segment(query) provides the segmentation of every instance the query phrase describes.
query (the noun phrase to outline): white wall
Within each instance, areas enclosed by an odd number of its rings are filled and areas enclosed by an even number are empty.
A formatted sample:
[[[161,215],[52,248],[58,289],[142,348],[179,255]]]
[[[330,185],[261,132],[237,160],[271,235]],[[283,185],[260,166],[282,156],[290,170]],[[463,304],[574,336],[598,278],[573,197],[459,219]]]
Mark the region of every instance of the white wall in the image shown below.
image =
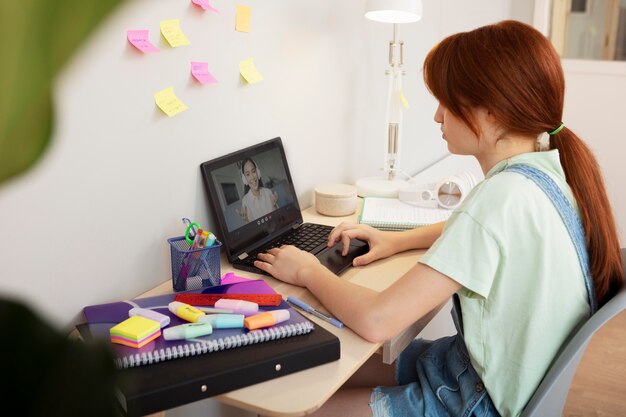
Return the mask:
[[[387,83],[384,74],[391,26],[367,21],[363,16],[364,1],[241,0],[252,8],[252,31],[248,34],[234,32],[234,1],[214,0],[212,4],[223,13],[202,12],[187,0],[137,0],[123,4],[84,45],[58,81],[56,95],[56,126],[51,147],[36,168],[0,188],[0,266],[0,293],[23,299],[60,327],[75,321],[83,306],[133,297],[171,278],[167,238],[182,234],[181,216],[189,217],[211,227],[206,199],[199,173],[199,163],[277,135],[283,138],[301,206],[311,205],[313,186],[325,182],[352,182],[359,177],[377,174],[382,161]],[[401,27],[401,37],[405,42],[405,94],[412,108],[405,113],[401,166],[411,175],[447,153],[437,125],[431,120],[436,105],[423,86],[420,67],[427,50],[445,35],[514,16],[527,21],[530,11],[510,1],[476,0],[425,0],[423,21]],[[152,95],[170,85],[190,109],[170,119],[156,108]],[[159,36],[159,20],[178,18],[192,45],[173,49]],[[126,29],[150,28],[150,38],[162,51],[144,56],[126,42]],[[208,61],[210,70],[220,80],[218,85],[198,85],[189,75],[190,60]],[[265,80],[257,85],[244,85],[238,73],[238,61],[252,57]],[[173,415],[198,415],[199,403],[171,411]],[[449,331],[448,319],[438,319],[437,326],[429,335]],[[215,404],[213,415],[240,415]]]
[[[626,194],[624,184],[626,176],[625,160],[626,154],[626,129],[624,125],[624,99],[626,95],[626,62],[585,61],[565,60],[563,64],[566,78],[566,91],[564,115],[564,122],[585,141],[593,151],[602,170],[609,197],[618,226],[622,247],[626,246]]]
[[[56,126],[51,147],[35,169],[0,188],[0,228],[2,236],[0,291],[25,299],[58,325],[68,325],[86,305],[135,296],[170,278],[168,238],[182,233],[181,217],[187,216],[211,227],[198,167],[201,162],[275,136],[283,136],[301,206],[311,205],[313,187],[320,182],[352,181],[363,176],[377,174],[382,162],[386,88],[385,69],[391,26],[366,20],[363,16],[363,2],[250,0],[246,3],[253,8],[251,34],[234,31],[234,3],[224,0],[212,2],[222,13],[203,12],[188,0],[137,0],[121,5],[82,48],[58,80],[56,95]],[[405,114],[402,166],[411,174],[445,155],[445,147],[432,116],[436,105],[423,86],[420,67],[427,50],[444,35],[501,19],[509,12],[505,2],[475,1],[471,7],[462,1],[425,1],[425,17],[421,22],[401,26],[401,37],[406,41],[405,89],[411,108]],[[190,109],[172,118],[167,117],[155,106],[152,94],[171,85]],[[192,45],[171,49],[159,34],[159,20],[178,18]],[[126,29],[149,28],[151,41],[161,48],[159,53],[141,55],[126,40]],[[189,61],[206,60],[220,84],[199,85],[189,75]],[[256,85],[245,85],[238,73],[238,61],[252,57],[266,80]]]

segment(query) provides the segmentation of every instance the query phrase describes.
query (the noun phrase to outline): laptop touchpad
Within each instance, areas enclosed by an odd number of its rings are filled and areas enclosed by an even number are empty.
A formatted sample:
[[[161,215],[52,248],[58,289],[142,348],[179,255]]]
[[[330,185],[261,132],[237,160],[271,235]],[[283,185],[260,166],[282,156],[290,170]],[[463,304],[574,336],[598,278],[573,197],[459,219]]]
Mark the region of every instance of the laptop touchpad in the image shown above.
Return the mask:
[[[318,258],[323,265],[336,274],[339,274],[352,265],[352,260],[356,257],[366,253],[369,249],[368,243],[354,239],[351,242],[347,256],[342,256],[342,244],[340,243],[317,255]]]

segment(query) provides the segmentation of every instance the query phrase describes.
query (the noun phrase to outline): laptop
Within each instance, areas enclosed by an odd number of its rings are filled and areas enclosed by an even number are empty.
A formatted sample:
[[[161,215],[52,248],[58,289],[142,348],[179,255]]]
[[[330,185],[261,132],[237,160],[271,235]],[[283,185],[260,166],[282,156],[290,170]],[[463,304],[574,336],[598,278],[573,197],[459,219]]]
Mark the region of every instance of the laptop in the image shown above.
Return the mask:
[[[353,239],[347,256],[341,255],[342,245],[338,244],[331,248],[327,248],[327,238],[333,227],[314,223],[304,223],[293,182],[290,173],[281,138],[278,137],[200,164],[201,173],[216,227],[215,233],[225,249],[228,260],[235,268],[262,274],[268,274],[252,265],[258,254],[285,244],[291,244],[316,256],[322,264],[336,274],[340,274],[352,265],[352,259],[369,251],[368,245],[362,241]]]

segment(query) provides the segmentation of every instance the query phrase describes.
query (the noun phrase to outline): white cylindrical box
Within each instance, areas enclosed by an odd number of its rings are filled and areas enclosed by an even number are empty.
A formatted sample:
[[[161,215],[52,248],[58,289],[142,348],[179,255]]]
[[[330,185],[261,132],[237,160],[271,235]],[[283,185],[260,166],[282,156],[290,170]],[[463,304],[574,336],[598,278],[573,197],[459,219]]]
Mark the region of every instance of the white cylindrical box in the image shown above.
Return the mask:
[[[347,216],[355,213],[357,202],[357,190],[355,186],[346,184],[326,184],[315,187],[315,204],[317,212],[323,215],[330,216]]]

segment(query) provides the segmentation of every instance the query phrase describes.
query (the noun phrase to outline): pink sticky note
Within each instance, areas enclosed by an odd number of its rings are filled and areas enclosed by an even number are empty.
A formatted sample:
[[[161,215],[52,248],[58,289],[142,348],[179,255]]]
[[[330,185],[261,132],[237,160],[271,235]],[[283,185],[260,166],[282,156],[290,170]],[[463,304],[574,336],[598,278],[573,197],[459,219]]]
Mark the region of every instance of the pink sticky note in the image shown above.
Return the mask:
[[[192,0],[192,4],[193,3],[201,7],[205,10],[208,10],[220,13],[220,11],[212,6],[209,1],[210,0]]]
[[[148,30],[128,30],[127,35],[128,41],[139,50],[145,53],[152,52],[156,52],[160,50],[150,42],[148,38]]]
[[[218,81],[208,70],[208,63],[204,62],[191,62],[191,71],[193,75],[201,84],[212,83],[218,83]]]

